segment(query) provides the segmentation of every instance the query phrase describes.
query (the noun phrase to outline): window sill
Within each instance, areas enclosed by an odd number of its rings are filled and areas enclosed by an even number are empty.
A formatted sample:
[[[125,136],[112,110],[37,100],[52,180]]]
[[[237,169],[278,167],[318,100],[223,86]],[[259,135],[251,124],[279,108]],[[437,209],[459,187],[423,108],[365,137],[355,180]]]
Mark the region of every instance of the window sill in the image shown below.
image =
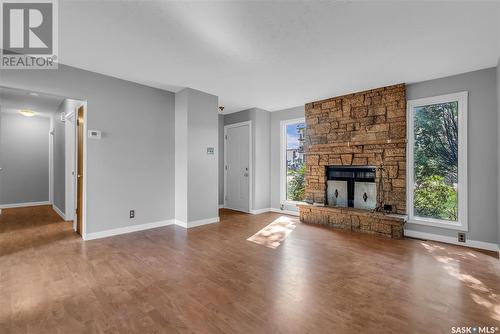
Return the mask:
[[[436,227],[440,228],[447,229],[462,231],[468,231],[468,227],[465,225],[458,223],[460,222],[455,222],[455,223],[447,221],[435,219],[426,219],[412,217],[406,223],[411,224]]]

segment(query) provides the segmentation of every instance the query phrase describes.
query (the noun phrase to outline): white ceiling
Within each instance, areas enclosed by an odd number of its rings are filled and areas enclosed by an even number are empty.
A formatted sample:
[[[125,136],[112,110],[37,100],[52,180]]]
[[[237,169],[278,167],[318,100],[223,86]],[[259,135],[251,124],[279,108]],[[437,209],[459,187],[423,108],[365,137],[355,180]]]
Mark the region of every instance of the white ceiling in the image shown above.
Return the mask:
[[[223,2],[209,1],[200,2],[144,1],[60,1],[60,61],[65,64],[173,91],[189,87],[217,95],[228,113],[252,107],[258,107],[272,111],[304,104],[314,100],[401,82],[411,83],[495,66],[499,56],[500,2],[455,2],[403,1],[381,2],[336,1],[276,2],[248,1]]]
[[[2,112],[17,112],[21,109],[29,109],[35,111],[38,116],[43,116],[48,117],[57,112],[59,105],[63,102],[64,98],[40,93],[36,96],[29,94],[32,93],[37,93],[22,90],[0,87],[0,106]]]

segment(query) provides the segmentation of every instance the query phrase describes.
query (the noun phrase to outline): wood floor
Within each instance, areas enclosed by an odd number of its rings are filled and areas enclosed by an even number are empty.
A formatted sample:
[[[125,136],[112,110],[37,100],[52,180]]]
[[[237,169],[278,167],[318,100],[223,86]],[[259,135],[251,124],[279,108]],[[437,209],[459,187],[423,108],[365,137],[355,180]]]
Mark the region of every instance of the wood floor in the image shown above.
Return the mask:
[[[70,223],[64,222],[48,207],[5,209],[0,217],[0,333],[451,333],[452,326],[500,326],[500,263],[493,256],[465,248],[415,240],[387,240],[365,235],[336,231],[298,223],[296,227],[277,249],[273,249],[245,240],[280,216],[274,213],[251,215],[221,210],[221,223],[186,230],[173,226],[85,242],[72,232]]]

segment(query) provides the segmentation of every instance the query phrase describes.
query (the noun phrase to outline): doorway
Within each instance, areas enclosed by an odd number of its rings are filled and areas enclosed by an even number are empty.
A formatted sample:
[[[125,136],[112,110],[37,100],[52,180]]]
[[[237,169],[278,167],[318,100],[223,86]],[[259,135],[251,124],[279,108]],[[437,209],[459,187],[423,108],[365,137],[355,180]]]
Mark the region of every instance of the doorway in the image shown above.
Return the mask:
[[[76,213],[76,221],[77,219],[76,229],[77,233],[83,236],[83,191],[84,169],[84,128],[85,122],[84,107],[83,105],[78,108],[77,113],[77,176],[76,180],[77,188]]]
[[[225,149],[224,160],[225,179],[224,186],[224,204],[225,208],[249,213],[251,208],[251,194],[252,190],[251,186],[252,178],[251,135],[251,121],[227,125],[224,128]]]
[[[0,215],[3,208],[10,218],[30,213],[22,219],[36,225],[40,217],[51,217],[51,223],[72,222],[73,230],[84,236],[85,228],[84,193],[84,183],[80,182],[80,192],[77,194],[77,167],[80,167],[79,173],[82,177],[86,159],[83,150],[86,138],[85,119],[86,102],[50,94],[0,86]],[[81,214],[78,221],[76,215],[78,194]],[[80,129],[76,128],[79,115],[82,120]]]
[[[26,91],[2,86],[0,90],[0,171],[1,175],[0,194],[0,209],[12,209],[26,207],[49,206],[64,220],[64,151],[65,143],[63,123],[59,116],[59,107],[64,99],[63,97]]]

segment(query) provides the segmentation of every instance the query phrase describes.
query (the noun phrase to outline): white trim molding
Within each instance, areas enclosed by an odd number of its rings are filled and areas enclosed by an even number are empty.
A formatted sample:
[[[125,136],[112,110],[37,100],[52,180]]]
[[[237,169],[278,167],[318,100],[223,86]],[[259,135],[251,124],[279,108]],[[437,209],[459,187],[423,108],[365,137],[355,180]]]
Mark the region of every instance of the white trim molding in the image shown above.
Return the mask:
[[[64,212],[61,211],[63,210],[60,210],[57,206],[53,204],[52,207],[53,210],[65,221],[66,221],[66,217]]]
[[[467,157],[467,122],[468,92],[465,91],[456,93],[411,100],[407,101],[407,169],[407,201],[408,223],[413,224],[432,226],[448,229],[464,231],[468,231],[468,215],[467,166],[468,162]],[[458,202],[458,217],[457,222],[415,216],[413,204],[414,200],[414,146],[415,142],[414,133],[414,123],[413,110],[418,107],[442,103],[452,102],[457,100],[458,106]]]
[[[301,123],[305,123],[305,118],[304,117],[298,118],[293,119],[283,120],[280,123],[280,202],[284,204],[293,205],[299,202],[289,201],[286,198],[286,175],[287,171],[286,154],[286,127],[291,124]]]
[[[225,208],[225,205],[223,204],[219,204],[219,209],[221,209]]]
[[[277,208],[271,208],[270,211],[272,212],[286,214],[288,215],[299,216],[299,212],[297,211],[288,210],[284,210]]]
[[[499,251],[499,245],[492,243],[480,241],[470,240],[466,240],[466,242],[459,242],[456,238],[434,234],[404,229],[404,236],[407,237],[425,240],[435,241],[440,242],[462,246],[480,249],[492,251],[497,252]]]
[[[177,219],[174,220],[175,225],[177,225],[184,228],[191,228],[209,224],[217,223],[220,221],[220,217],[214,217],[212,218],[211,218],[199,220],[187,222],[184,222]]]
[[[187,223],[174,219],[167,220],[124,227],[102,231],[84,234],[83,237],[84,240],[91,240],[109,237],[118,235],[131,233],[146,230],[172,225],[176,225],[180,226],[184,228],[191,228],[208,224],[217,223],[219,222],[219,217],[212,218],[206,219],[201,220],[193,221]]]
[[[48,137],[49,153],[48,159],[49,167],[48,183],[49,193],[49,202],[52,203],[54,202],[54,168],[53,164],[54,150],[54,136],[55,132],[54,125],[54,116],[50,116],[49,119],[50,121]]]
[[[83,171],[84,177],[82,186],[83,190],[82,201],[82,222],[81,226],[82,230],[82,235],[86,235],[87,225],[87,197],[88,175],[88,170],[87,166],[88,158],[88,136],[86,135],[88,132],[88,114],[87,101],[86,100],[79,104],[75,105],[75,111],[76,113],[79,107],[83,106],[84,110],[83,138]],[[78,154],[78,140],[76,140],[75,145],[75,154],[76,158],[75,171],[75,177],[77,172],[78,160],[77,162]],[[77,201],[77,193],[78,189],[75,186],[75,201]],[[75,135],[78,136],[78,128],[75,121],[76,129]],[[75,181],[76,183],[76,176]]]
[[[265,209],[252,210],[251,209],[250,214],[260,214],[269,212],[285,214],[288,215],[299,216],[299,212],[298,211],[288,210],[284,210],[277,208],[263,208]]]
[[[25,207],[38,206],[51,205],[51,202],[49,201],[40,201],[38,202],[28,202],[20,203],[8,204],[0,205],[0,209],[4,209],[17,208]]]
[[[170,225],[174,224],[174,220],[173,219],[137,225],[118,228],[97,232],[83,234],[83,240],[91,240],[109,237],[124,234],[161,227]]]
[[[262,208],[264,209],[260,209],[250,210],[251,215],[252,214],[260,214],[268,212],[272,211],[271,210],[270,208]]]

